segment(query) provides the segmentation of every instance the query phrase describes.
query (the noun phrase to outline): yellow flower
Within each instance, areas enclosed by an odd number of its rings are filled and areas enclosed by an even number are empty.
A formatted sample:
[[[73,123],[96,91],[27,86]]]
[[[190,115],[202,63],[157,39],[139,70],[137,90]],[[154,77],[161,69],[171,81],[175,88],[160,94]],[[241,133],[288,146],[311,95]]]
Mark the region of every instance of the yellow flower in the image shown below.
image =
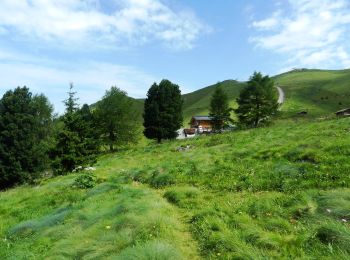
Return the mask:
[[[109,229],[112,227],[108,225],[104,228]]]

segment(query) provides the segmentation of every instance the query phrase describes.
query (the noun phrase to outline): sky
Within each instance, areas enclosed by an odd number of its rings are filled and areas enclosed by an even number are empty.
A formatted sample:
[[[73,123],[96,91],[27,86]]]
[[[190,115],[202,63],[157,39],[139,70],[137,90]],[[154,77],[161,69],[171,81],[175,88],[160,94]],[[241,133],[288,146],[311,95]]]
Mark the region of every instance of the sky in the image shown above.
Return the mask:
[[[0,0],[0,97],[9,89],[25,85],[35,94],[43,93],[47,96],[58,113],[64,112],[63,100],[67,98],[70,83],[73,83],[80,104],[93,103],[100,99],[111,86],[117,86],[135,98],[144,98],[149,87],[154,83],[166,78],[179,85],[183,94],[228,79],[247,80],[254,71],[259,71],[265,74],[274,75],[296,68],[342,69],[350,67],[350,0],[217,0],[25,0]]]

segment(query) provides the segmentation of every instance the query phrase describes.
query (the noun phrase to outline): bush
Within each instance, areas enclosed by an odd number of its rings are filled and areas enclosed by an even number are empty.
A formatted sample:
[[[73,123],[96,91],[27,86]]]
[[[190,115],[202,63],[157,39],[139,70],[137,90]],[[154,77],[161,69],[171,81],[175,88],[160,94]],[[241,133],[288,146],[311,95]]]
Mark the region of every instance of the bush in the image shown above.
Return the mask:
[[[164,193],[164,198],[165,198],[171,203],[177,205],[177,206],[186,208],[191,207],[194,202],[196,202],[192,199],[194,199],[198,196],[199,192],[198,188],[192,187],[182,187],[180,188],[176,188],[169,190]]]
[[[171,175],[167,173],[164,173],[154,172],[148,181],[150,185],[154,188],[160,188],[171,185],[175,183],[175,178]]]
[[[90,172],[86,172],[88,173],[83,173],[78,176],[75,180],[73,186],[74,187],[83,189],[87,189],[92,188],[96,185],[97,179],[94,173]]]

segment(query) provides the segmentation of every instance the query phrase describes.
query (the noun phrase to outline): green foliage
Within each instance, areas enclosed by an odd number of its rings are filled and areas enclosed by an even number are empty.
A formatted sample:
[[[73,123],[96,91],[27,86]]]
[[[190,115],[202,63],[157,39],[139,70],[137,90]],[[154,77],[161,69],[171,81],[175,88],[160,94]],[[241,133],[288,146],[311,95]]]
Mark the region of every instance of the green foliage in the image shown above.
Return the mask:
[[[40,172],[47,168],[48,162],[48,157],[47,153],[50,147],[50,141],[52,118],[52,106],[44,95],[33,96],[27,87],[22,88],[18,87],[13,91],[11,90],[6,92],[0,101],[0,189],[1,189],[25,182],[31,182],[39,176]]]
[[[210,105],[209,114],[213,119],[213,130],[216,131],[221,131],[225,124],[226,124],[231,121],[230,119],[230,115],[231,109],[229,106],[229,102],[227,94],[224,91],[219,83],[218,84],[211,98]]]
[[[171,185],[175,183],[175,179],[171,174],[167,173],[160,173],[156,171],[157,172],[153,172],[153,173],[147,181],[153,188],[163,188],[163,187]]]
[[[109,146],[111,152],[113,151],[115,146],[119,146],[131,143],[136,143],[139,139],[140,130],[139,119],[140,115],[137,110],[134,103],[131,98],[129,98],[125,92],[116,87],[111,87],[106,93],[102,100],[97,103],[95,111],[97,126],[100,131],[100,135],[104,144]]]
[[[168,80],[162,80],[159,85],[154,83],[148,91],[144,106],[144,135],[150,139],[156,139],[160,143],[162,139],[173,139],[177,137],[177,131],[182,125],[183,118],[182,111],[183,99],[182,101],[181,92],[178,85],[172,83]]]
[[[88,106],[84,105],[81,110],[78,107],[75,96],[76,92],[73,92],[73,84],[71,84],[68,98],[65,102],[66,108],[66,112],[63,116],[62,120],[63,124],[63,128],[58,131],[56,139],[56,144],[50,153],[53,160],[52,166],[56,174],[64,174],[73,170],[78,166],[84,166],[91,165],[96,162],[96,155],[99,149],[99,142],[94,124],[93,117]]]
[[[86,172],[80,173],[73,183],[73,187],[76,187],[82,189],[89,189],[94,187],[95,185],[96,187],[97,179],[96,175],[92,172],[88,172],[90,171]]]
[[[239,107],[235,110],[239,120],[241,124],[250,127],[256,127],[261,124],[263,124],[271,120],[271,116],[277,112],[278,106],[277,97],[277,93],[274,87],[274,83],[272,79],[268,76],[264,76],[260,73],[255,72],[251,77],[248,82],[246,87],[242,90],[237,101]]]

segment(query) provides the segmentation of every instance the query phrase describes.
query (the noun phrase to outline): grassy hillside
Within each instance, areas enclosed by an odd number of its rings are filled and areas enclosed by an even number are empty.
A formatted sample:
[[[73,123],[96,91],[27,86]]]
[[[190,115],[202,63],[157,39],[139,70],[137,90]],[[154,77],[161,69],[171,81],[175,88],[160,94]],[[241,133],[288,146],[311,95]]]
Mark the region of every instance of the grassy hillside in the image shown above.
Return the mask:
[[[284,90],[286,97],[286,101],[283,107],[283,111],[285,111],[287,116],[295,115],[298,112],[306,110],[312,118],[331,114],[338,110],[350,107],[350,70],[329,71],[323,70],[304,70],[302,71],[294,71],[282,74],[275,77],[275,81]]]
[[[234,259],[297,258],[350,259],[350,159],[350,118],[314,122],[284,123],[268,128],[248,130],[142,147],[102,157],[96,166],[97,184],[94,188],[84,190],[71,187],[77,174],[45,180],[35,186],[24,186],[0,193],[0,259],[106,259]],[[189,145],[190,149],[179,151],[177,147]]]
[[[307,117],[312,118],[333,115],[335,111],[345,108],[350,107],[350,70],[329,71],[325,70],[299,70],[281,74],[273,77],[277,85],[281,87],[285,93],[285,102],[282,108],[282,118],[296,117],[298,112],[307,111],[308,113]],[[209,86],[187,94],[183,94],[184,104],[183,108],[184,116],[184,127],[187,127],[191,117],[195,115],[207,115],[209,110],[210,100],[215,88],[216,84]],[[240,90],[244,87],[245,83],[232,80],[227,80],[220,83],[228,95],[230,100],[231,107],[236,108],[236,98],[238,97]],[[143,100],[136,100],[137,106],[142,112],[143,108]]]
[[[188,124],[192,116],[197,115],[208,115],[209,111],[210,99],[215,89],[216,84],[211,85],[190,93],[181,95],[183,96],[184,103],[183,107],[184,127],[188,127]],[[237,106],[235,101],[240,91],[245,83],[240,82],[233,80],[226,80],[220,83],[223,88],[228,95],[232,107]],[[136,106],[143,112],[143,104],[144,100],[140,99],[135,100]]]
[[[208,115],[209,111],[210,101],[211,97],[215,90],[216,84],[200,89],[191,93],[185,94],[183,95],[184,103],[183,109],[184,115],[184,126],[187,127],[191,117],[195,115]],[[239,82],[232,80],[227,80],[219,83],[227,94],[230,100],[231,107],[237,106],[235,101],[238,96],[240,91],[244,85],[244,83]]]

